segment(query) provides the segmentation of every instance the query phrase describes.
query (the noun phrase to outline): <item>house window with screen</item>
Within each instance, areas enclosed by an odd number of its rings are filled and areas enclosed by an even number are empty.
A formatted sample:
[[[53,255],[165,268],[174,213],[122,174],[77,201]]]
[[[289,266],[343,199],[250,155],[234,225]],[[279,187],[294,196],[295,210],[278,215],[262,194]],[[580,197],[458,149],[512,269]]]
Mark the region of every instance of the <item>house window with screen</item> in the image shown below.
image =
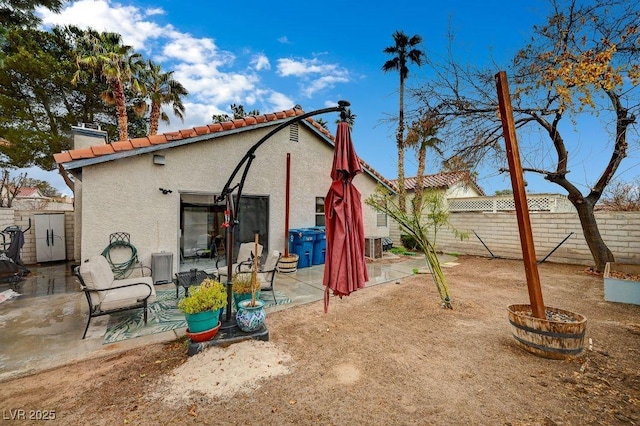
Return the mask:
[[[382,212],[378,212],[377,215],[377,227],[387,227],[387,214]]]
[[[316,197],[315,208],[315,226],[325,226],[324,203],[325,200],[324,197]]]

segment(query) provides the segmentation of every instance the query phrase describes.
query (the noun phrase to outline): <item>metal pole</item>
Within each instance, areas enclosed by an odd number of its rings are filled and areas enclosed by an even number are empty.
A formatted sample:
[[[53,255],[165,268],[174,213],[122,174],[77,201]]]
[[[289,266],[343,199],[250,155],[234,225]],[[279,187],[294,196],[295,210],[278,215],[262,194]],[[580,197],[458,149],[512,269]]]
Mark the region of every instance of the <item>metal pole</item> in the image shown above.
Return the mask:
[[[289,237],[288,233],[289,231],[289,221],[290,199],[290,183],[291,161],[291,154],[287,152],[286,163],[286,177],[285,200],[285,232],[284,239],[285,243],[284,250],[284,256],[285,258],[289,256],[289,243],[288,245]]]
[[[473,232],[474,234],[482,244],[485,248],[490,254],[492,258],[497,258],[491,251],[481,238],[478,235],[474,230]]]
[[[499,104],[499,110],[502,123],[512,186],[518,223],[530,301],[533,316],[542,319],[546,319],[546,313],[543,301],[536,260],[534,244],[526,196],[523,173],[516,136],[506,72],[502,71],[495,75]]]
[[[538,263],[540,264],[546,261],[546,259],[550,256],[565,242],[575,233],[573,232],[571,232],[552,250],[540,261]]]

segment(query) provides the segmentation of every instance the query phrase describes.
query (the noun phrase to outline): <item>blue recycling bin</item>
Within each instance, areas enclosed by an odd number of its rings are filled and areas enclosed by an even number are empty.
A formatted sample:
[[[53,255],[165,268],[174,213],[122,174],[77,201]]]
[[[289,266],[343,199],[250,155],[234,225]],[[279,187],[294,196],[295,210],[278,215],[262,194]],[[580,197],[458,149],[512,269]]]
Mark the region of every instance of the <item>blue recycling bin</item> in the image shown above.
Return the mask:
[[[313,247],[315,238],[314,231],[302,228],[304,229],[289,229],[289,243],[290,251],[298,255],[298,268],[303,268],[311,266],[313,254]]]
[[[325,263],[326,250],[326,231],[324,227],[315,227],[311,228],[314,232],[314,241],[312,261],[312,265],[319,265]]]

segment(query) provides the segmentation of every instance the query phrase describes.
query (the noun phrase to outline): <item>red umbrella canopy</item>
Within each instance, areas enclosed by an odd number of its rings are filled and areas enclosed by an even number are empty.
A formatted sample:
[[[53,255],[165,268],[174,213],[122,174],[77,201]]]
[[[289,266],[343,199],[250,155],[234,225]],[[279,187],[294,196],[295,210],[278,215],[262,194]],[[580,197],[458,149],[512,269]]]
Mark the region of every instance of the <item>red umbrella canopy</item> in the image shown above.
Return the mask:
[[[323,283],[325,287],[324,304],[324,312],[328,312],[329,297],[331,292],[339,297],[346,296],[360,288],[364,288],[368,277],[364,254],[364,226],[362,216],[361,194],[351,181],[358,174],[362,172],[362,168],[353,146],[348,123],[339,122],[336,134],[335,147],[331,176],[333,181],[325,199],[325,220],[327,245]]]

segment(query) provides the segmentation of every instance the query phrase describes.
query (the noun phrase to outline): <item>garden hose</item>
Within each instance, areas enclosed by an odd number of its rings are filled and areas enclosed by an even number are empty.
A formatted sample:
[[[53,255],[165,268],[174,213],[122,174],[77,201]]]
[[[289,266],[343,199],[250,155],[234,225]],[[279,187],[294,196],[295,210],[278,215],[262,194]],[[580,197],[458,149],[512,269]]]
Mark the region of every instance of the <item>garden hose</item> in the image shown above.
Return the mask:
[[[131,268],[138,262],[137,253],[137,249],[130,243],[126,241],[118,240],[112,242],[103,250],[102,255],[106,258],[110,265],[116,279],[126,278]],[[111,258],[111,250],[115,248],[127,248],[131,250],[131,254],[128,260],[124,261],[125,262],[114,263]]]

